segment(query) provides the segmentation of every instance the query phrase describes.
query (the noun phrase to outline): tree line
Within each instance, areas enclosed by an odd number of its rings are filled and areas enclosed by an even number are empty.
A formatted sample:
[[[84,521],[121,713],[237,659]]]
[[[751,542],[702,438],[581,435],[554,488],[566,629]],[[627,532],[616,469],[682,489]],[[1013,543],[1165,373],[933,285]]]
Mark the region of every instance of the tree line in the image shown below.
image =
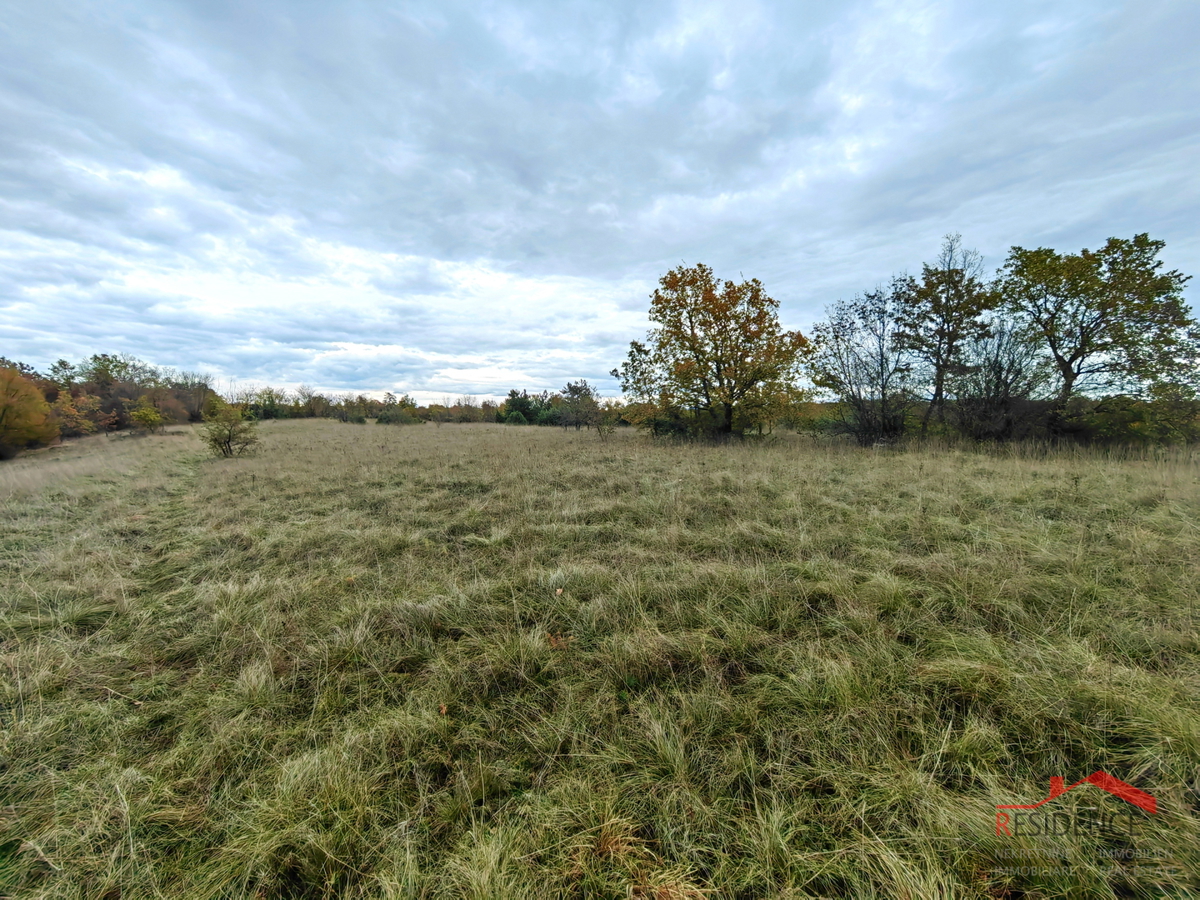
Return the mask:
[[[127,354],[103,354],[96,354],[78,364],[60,359],[44,373],[25,363],[0,357],[0,458],[7,458],[24,448],[49,443],[56,439],[137,427],[154,431],[171,422],[200,421],[217,397],[208,377],[194,372],[154,366]]]
[[[982,442],[1033,438],[1178,443],[1200,440],[1200,331],[1181,294],[1189,278],[1157,259],[1165,244],[1141,233],[1130,239],[1110,238],[1100,250],[1071,253],[1014,247],[994,277],[986,277],[981,254],[948,235],[934,261],[923,265],[920,276],[901,275],[851,300],[834,302],[808,336],[780,327],[777,303],[756,279],[719,282],[706,265],[682,266],[666,274],[651,297],[652,328],[644,342],[632,341],[626,361],[612,372],[631,401],[625,416],[656,434],[725,438],[781,424],[848,435],[865,447],[911,435],[958,435]]]
[[[253,444],[237,442],[253,433],[239,424],[282,419],[329,418],[349,423],[392,425],[495,422],[597,429],[605,436],[619,420],[619,402],[605,399],[585,380],[571,381],[560,391],[534,393],[513,389],[502,403],[465,396],[422,405],[406,394],[385,393],[381,399],[361,393],[324,394],[304,384],[292,391],[268,386],[217,391],[212,376],[153,365],[128,354],[101,353],[74,364],[61,358],[44,373],[25,363],[0,357],[0,458],[7,460],[23,449],[46,445],[58,439],[131,429],[154,432],[170,424],[208,422],[223,455],[233,455]]]
[[[499,405],[489,401],[479,402],[468,396],[422,407],[406,395],[385,394],[383,400],[352,392],[329,396],[304,385],[293,391],[268,386],[217,391],[213,377],[195,372],[155,366],[129,354],[100,353],[75,364],[61,358],[43,372],[25,363],[0,357],[0,458],[9,458],[22,449],[48,444],[57,439],[130,429],[157,431],[170,424],[218,421],[233,429],[235,420],[251,422],[295,418],[332,418],[347,422],[374,420],[391,423],[494,420]]]
[[[54,439],[131,428],[153,431],[167,424],[220,419],[230,429],[239,421],[326,417],[346,422],[391,425],[485,422],[595,429],[604,438],[619,424],[634,424],[658,436],[724,439],[781,426],[847,435],[864,447],[915,436],[956,435],[983,442],[1040,438],[1142,443],[1185,443],[1200,440],[1200,328],[1182,299],[1189,276],[1165,268],[1159,256],[1165,244],[1144,234],[1108,240],[1100,250],[1071,253],[1014,246],[994,276],[986,275],[982,257],[956,234],[947,236],[934,260],[922,265],[920,276],[900,275],[847,301],[834,302],[808,335],[780,327],[777,304],[757,279],[721,282],[706,265],[680,266],[664,275],[650,298],[651,330],[611,374],[620,381],[626,402],[604,397],[587,380],[570,381],[556,393],[512,389],[501,403],[465,397],[421,405],[406,395],[324,394],[304,385],[293,391],[264,387],[217,392],[209,375],[151,365],[129,354],[96,354],[81,362],[56,361],[46,372],[0,357],[0,459]]]

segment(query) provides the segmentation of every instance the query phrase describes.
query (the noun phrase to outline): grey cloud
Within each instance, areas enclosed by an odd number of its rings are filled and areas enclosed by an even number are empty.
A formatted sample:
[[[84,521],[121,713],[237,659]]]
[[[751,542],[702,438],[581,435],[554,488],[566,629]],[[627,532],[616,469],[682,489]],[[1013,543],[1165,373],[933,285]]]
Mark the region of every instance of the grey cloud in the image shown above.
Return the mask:
[[[1200,247],[1193,226],[1199,193],[1200,117],[1192,100],[1200,84],[1192,47],[1200,33],[1200,8],[1185,0],[983,4],[762,3],[734,6],[698,3],[414,3],[395,8],[363,2],[119,2],[93,6],[62,2],[6,4],[0,50],[0,228],[19,239],[0,255],[0,332],[6,352],[42,364],[68,349],[149,351],[137,343],[153,335],[155,352],[186,368],[202,358],[234,375],[372,388],[390,376],[425,385],[455,357],[563,380],[589,370],[598,379],[620,359],[592,359],[644,334],[644,324],[622,334],[582,302],[538,311],[492,305],[465,312],[449,264],[471,264],[532,280],[569,276],[598,285],[633,284],[612,315],[643,312],[658,275],[683,262],[710,262],[721,277],[760,277],[782,305],[785,323],[806,328],[826,304],[930,258],[944,232],[958,231],[997,265],[1011,244],[1093,247],[1110,235],[1147,231],[1168,241],[1169,264],[1195,273]],[[390,299],[381,309],[248,308],[231,320],[206,314],[197,298],[152,296],[122,286],[127,274],[149,271],[330,285],[346,282],[336,247],[377,255],[351,279]],[[334,343],[403,345],[423,356],[389,361],[366,355],[360,364],[314,356]],[[587,335],[568,362],[543,356],[571,330]]]

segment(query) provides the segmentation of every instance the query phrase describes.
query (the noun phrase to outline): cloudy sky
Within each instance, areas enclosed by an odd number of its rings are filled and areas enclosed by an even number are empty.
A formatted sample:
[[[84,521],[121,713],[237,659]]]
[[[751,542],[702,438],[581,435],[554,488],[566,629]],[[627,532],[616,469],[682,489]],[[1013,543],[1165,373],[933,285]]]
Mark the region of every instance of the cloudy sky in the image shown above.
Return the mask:
[[[568,378],[587,377],[611,395],[619,389],[606,374],[645,331],[649,293],[663,272],[682,263],[707,262],[721,277],[762,279],[789,327],[808,328],[826,306],[933,257],[944,233],[957,232],[995,268],[1013,244],[1075,250],[1144,231],[1167,241],[1167,265],[1200,275],[1200,52],[1200,4],[1193,0],[1062,0],[720,3],[652,0],[449,2],[0,0],[0,354],[38,365],[107,350],[247,383],[409,391],[420,398],[560,387]]]

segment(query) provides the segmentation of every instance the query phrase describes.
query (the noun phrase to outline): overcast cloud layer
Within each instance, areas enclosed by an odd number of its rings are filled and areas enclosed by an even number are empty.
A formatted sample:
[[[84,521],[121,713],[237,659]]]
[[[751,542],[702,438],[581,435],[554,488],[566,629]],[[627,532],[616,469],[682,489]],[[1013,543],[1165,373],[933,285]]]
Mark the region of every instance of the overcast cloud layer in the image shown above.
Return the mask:
[[[996,267],[1013,244],[1075,250],[1144,231],[1167,241],[1167,265],[1200,275],[1200,103],[1200,2],[782,2],[778,3],[614,2],[373,3],[288,0],[177,3],[2,0],[0,9],[0,354],[39,365],[107,350],[250,383],[411,392],[419,397],[551,388],[581,376],[616,394],[609,371],[646,329],[647,296],[662,273],[681,262],[707,262],[724,278],[759,277],[781,304],[785,325],[806,329],[827,305],[934,257],[943,234],[957,230]]]

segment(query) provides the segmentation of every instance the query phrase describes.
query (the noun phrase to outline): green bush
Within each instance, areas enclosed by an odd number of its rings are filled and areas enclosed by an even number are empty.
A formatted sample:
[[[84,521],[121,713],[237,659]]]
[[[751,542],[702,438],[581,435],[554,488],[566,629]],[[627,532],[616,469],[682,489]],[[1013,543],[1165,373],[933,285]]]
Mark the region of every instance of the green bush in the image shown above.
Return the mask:
[[[1108,444],[1153,445],[1188,444],[1200,440],[1200,401],[1193,390],[1186,386],[1166,384],[1153,388],[1148,398],[1120,395],[1106,397],[1098,401],[1075,397],[1068,406],[1064,418],[1064,430],[1073,437],[1091,443]]]
[[[508,414],[504,420],[505,424],[512,425],[527,425],[528,421],[522,413],[518,411],[513,411]]]
[[[166,421],[162,414],[155,406],[148,396],[143,395],[136,406],[130,413],[130,420],[141,429],[148,433],[154,433],[160,431],[164,428]]]
[[[205,416],[202,428],[202,439],[207,447],[216,455],[225,458],[244,455],[252,450],[259,440],[257,433],[257,422],[245,415],[240,408],[222,404],[214,407],[213,411]]]
[[[404,425],[421,424],[421,420],[415,416],[410,408],[396,404],[385,406],[376,419],[376,424],[391,425]]]

